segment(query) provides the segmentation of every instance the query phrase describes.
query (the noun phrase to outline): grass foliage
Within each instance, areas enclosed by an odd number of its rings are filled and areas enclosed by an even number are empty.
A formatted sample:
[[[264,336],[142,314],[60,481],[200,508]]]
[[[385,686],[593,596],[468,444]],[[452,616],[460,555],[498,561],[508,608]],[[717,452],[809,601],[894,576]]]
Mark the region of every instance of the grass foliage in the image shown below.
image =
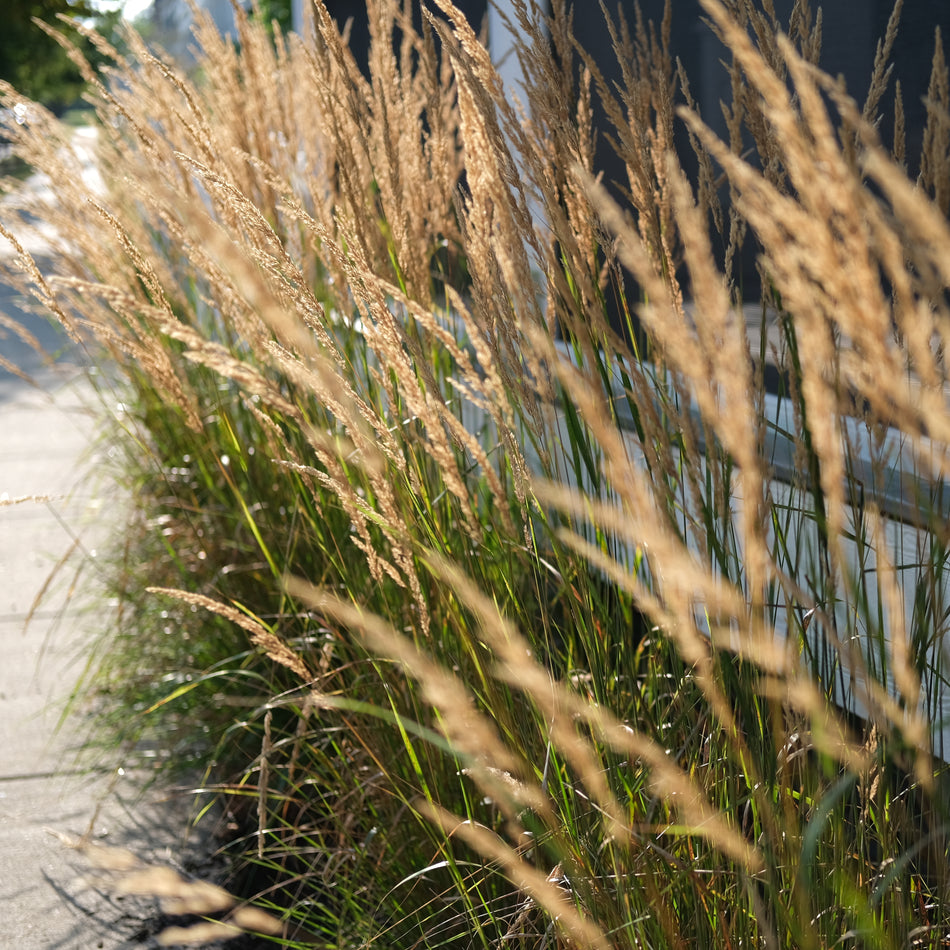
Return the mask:
[[[514,4],[523,88],[505,90],[481,41],[448,0],[417,31],[394,0],[370,0],[370,70],[364,75],[319,1],[306,37],[277,37],[239,13],[236,47],[197,19],[198,70],[187,77],[129,33],[124,55],[93,39],[112,65],[85,71],[99,124],[100,192],[78,176],[68,134],[48,113],[9,131],[23,160],[48,174],[55,198],[0,231],[12,241],[34,221],[54,224],[53,275],[21,252],[15,275],[91,354],[118,432],[119,472],[134,503],[110,558],[119,612],[90,663],[98,733],[112,744],[156,743],[167,762],[204,770],[199,807],[216,794],[231,814],[234,888],[270,917],[231,919],[285,947],[943,947],[950,938],[947,778],[940,738],[946,706],[948,406],[945,349],[950,328],[950,92],[938,38],[920,171],[908,176],[898,92],[895,142],[878,141],[896,18],[881,43],[865,104],[817,69],[821,21],[799,0],[787,24],[747,0],[702,0],[709,24],[728,49],[727,142],[706,126],[669,51],[669,24],[610,22],[623,82],[613,86],[572,38],[570,13],[558,1],[549,20],[528,0]],[[628,178],[611,193],[596,176],[591,117],[599,101]],[[765,290],[758,308],[743,308],[736,261],[754,236]],[[699,173],[688,180],[672,146],[676,127],[688,131]],[[779,396],[766,390],[766,363],[778,367]],[[209,918],[231,904],[188,905]]]

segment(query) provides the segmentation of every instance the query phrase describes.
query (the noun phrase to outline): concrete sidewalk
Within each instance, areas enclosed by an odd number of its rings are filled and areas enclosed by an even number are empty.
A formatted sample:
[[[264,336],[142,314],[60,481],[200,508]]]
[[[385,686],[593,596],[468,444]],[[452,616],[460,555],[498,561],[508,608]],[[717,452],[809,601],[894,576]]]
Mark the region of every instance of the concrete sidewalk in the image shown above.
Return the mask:
[[[211,847],[207,841],[184,848],[189,799],[139,794],[144,782],[140,767],[125,774],[91,770],[76,753],[83,737],[81,713],[61,720],[93,639],[107,627],[109,607],[97,585],[97,552],[121,526],[122,498],[104,476],[102,456],[110,447],[96,445],[96,395],[77,364],[80,354],[12,288],[0,281],[0,315],[26,328],[56,361],[53,366],[0,321],[0,356],[37,380],[35,388],[0,366],[0,910],[0,950],[127,950],[156,947],[157,906],[152,900],[113,897],[91,885],[88,864],[54,835],[85,836],[96,844],[126,847],[144,861],[179,866],[185,854],[203,860]],[[76,131],[76,145],[86,182],[95,190],[98,174],[93,157],[94,129]],[[45,272],[50,251],[42,230],[19,236]],[[49,184],[38,174],[22,184],[36,196],[48,200]],[[19,217],[0,199],[0,213],[17,232]],[[9,259],[13,249],[0,239],[0,256]],[[42,499],[12,502],[27,495]]]
[[[145,859],[178,864],[183,822],[168,821],[171,811],[184,818],[184,805],[137,801],[132,777],[81,770],[74,750],[81,736],[75,716],[57,729],[64,706],[82,670],[83,650],[105,623],[103,599],[95,597],[96,550],[115,523],[115,491],[96,474],[92,386],[74,367],[42,372],[42,392],[6,379],[0,389],[0,520],[0,882],[0,947],[30,950],[115,950],[156,946],[147,919],[156,917],[154,903],[131,898],[114,899],[90,886],[82,860],[49,832],[88,835],[97,843],[126,846]],[[72,551],[71,560],[36,603],[55,566]],[[69,589],[78,567],[83,569],[74,593]],[[22,496],[43,496],[47,499],[9,503]]]

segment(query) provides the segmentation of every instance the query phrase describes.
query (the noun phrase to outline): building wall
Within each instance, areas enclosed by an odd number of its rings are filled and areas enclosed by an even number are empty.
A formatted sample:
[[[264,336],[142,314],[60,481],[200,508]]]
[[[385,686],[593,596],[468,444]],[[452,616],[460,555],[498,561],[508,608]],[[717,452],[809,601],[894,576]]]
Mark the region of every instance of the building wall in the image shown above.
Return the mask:
[[[894,68],[888,93],[881,105],[881,137],[889,146],[893,137],[894,79],[900,79],[906,118],[906,137],[909,172],[917,174],[926,118],[924,100],[928,87],[937,26],[941,31],[945,49],[950,30],[950,3],[935,3],[931,0],[906,0],[892,57]],[[820,66],[830,74],[843,77],[849,92],[860,104],[867,94],[877,43],[883,38],[894,0],[822,0],[822,49]],[[723,64],[732,58],[703,21],[704,13],[698,0],[672,0],[673,20],[671,44],[673,55],[682,60],[704,120],[724,139],[727,135],[719,103],[731,99],[728,74]],[[594,54],[609,82],[620,82],[620,70],[600,11],[589,16],[574,16],[575,33],[581,45]],[[626,184],[624,167],[602,137],[598,158],[607,180]],[[741,278],[746,300],[758,298],[759,282],[754,263],[756,250],[750,246],[743,262]],[[644,17],[659,25],[663,16],[664,0],[639,0]],[[695,167],[692,152],[681,129],[677,152],[688,172]],[[606,0],[609,11],[620,7],[631,26],[634,21],[634,0]],[[787,24],[793,0],[775,0],[776,14]],[[601,112],[598,121],[606,128],[606,120]],[[812,4],[813,14],[819,4]]]
[[[153,0],[149,21],[153,29],[156,42],[170,54],[182,62],[188,62],[191,58],[188,48],[192,42],[191,33],[192,17],[187,0]],[[208,12],[222,33],[234,33],[234,15],[230,0],[196,0],[197,6]],[[250,0],[244,0],[244,7],[250,7]]]

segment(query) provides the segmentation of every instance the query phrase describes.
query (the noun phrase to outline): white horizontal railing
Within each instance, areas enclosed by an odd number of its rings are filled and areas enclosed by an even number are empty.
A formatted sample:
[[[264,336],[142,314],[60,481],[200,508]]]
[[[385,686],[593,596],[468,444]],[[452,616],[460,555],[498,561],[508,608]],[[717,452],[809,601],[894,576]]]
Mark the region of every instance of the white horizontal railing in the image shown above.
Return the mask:
[[[910,448],[905,434],[892,427],[873,441],[865,423],[849,416],[839,421],[849,458],[845,500],[858,502],[849,508],[851,519],[840,542],[847,576],[837,577],[831,604],[789,604],[779,586],[771,608],[776,637],[787,638],[789,612],[798,619],[793,635],[802,637],[803,654],[836,703],[855,715],[867,717],[864,676],[879,682],[894,698],[901,698],[893,673],[897,639],[906,639],[910,655],[921,676],[920,710],[933,726],[934,753],[942,760],[950,762],[950,697],[946,632],[950,624],[950,563],[943,564],[940,543],[932,530],[950,521],[950,492],[928,472],[940,470]],[[809,563],[819,572],[820,527],[812,507],[808,475],[799,468],[795,414],[788,398],[766,392],[763,407],[767,422],[763,450],[768,472],[771,501],[776,508],[793,513],[785,521],[785,554],[775,560],[804,589]],[[636,435],[634,420],[618,376],[616,388],[609,392],[631,463],[645,467],[647,462]],[[869,535],[861,504],[878,512],[885,551],[902,604],[900,617],[891,614],[875,539]],[[589,493],[592,488],[583,473],[579,477],[565,447],[571,443],[564,437],[548,448],[562,454],[554,463],[570,486]],[[692,412],[703,481],[707,452],[699,412],[694,405]],[[462,414],[469,431],[485,433],[486,415],[471,405]],[[628,542],[613,538],[616,560],[629,566],[637,563],[637,553]],[[697,503],[684,480],[681,499],[687,517],[703,522]],[[850,667],[833,645],[836,638],[859,652],[864,665]],[[697,536],[686,531],[686,541],[695,558],[702,557]],[[822,620],[805,625],[805,613],[815,605]],[[738,522],[742,501],[736,494],[731,501],[732,518]],[[778,540],[770,523],[766,533],[770,550],[777,551]],[[539,458],[527,458],[536,475],[544,475]],[[670,382],[662,378],[654,382],[654,400],[660,401],[659,387]],[[562,358],[575,362],[567,345],[558,345]],[[557,426],[566,433],[564,414],[558,414]],[[735,538],[742,539],[736,522]],[[736,555],[741,560],[741,539]]]

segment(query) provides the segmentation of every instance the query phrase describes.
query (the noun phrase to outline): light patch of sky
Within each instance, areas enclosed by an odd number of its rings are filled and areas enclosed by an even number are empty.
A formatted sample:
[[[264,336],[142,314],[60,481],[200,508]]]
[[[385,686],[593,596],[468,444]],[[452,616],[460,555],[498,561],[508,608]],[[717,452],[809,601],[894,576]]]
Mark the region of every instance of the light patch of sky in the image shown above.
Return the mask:
[[[118,8],[122,9],[124,17],[129,20],[134,20],[148,10],[152,4],[152,0],[93,0],[92,5],[102,10],[114,10]]]

